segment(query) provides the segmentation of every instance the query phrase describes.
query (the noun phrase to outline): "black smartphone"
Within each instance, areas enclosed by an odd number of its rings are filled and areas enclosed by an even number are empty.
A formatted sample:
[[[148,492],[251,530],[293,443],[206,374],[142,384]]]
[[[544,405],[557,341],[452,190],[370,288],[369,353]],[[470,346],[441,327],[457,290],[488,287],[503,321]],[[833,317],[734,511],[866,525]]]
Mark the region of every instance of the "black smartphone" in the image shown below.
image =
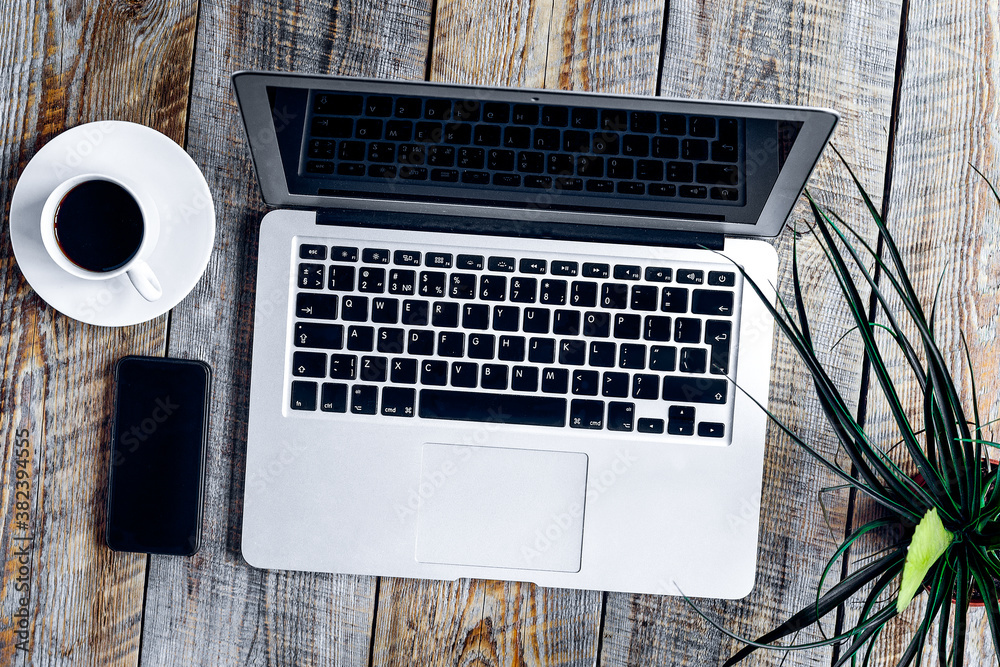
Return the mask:
[[[112,429],[106,535],[106,542],[111,550],[192,556],[200,547],[211,374],[210,367],[205,362],[157,357],[128,356],[119,360],[115,368],[114,415]]]

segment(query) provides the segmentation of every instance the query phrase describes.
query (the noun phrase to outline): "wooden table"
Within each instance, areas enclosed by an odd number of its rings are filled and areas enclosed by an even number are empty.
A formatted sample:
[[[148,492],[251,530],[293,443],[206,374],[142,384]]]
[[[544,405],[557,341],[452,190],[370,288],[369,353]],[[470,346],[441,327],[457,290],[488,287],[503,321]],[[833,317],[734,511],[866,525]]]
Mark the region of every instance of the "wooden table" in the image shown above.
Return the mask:
[[[13,258],[6,224],[0,233],[0,430],[3,446],[0,611],[0,664],[285,665],[717,665],[737,647],[677,598],[541,588],[526,584],[474,580],[455,583],[254,570],[244,563],[239,551],[258,223],[264,211],[228,80],[232,71],[251,68],[829,106],[843,114],[834,141],[881,203],[928,299],[943,273],[941,335],[958,367],[959,327],[966,331],[989,420],[997,417],[1000,238],[996,205],[968,162],[998,175],[1000,59],[997,1],[910,2],[906,0],[532,0],[366,0],[323,3],[263,0],[0,0],[0,201],[6,214],[20,172],[39,148],[68,127],[96,119],[124,119],[152,126],[182,144],[204,171],[215,197],[219,233],[208,271],[192,293],[168,315],[138,326],[112,329],[83,325],[49,308],[25,282]],[[103,544],[112,364],[132,352],[209,361],[216,372],[203,549],[192,559],[112,553]],[[827,493],[821,510],[819,491],[836,483],[772,428],[760,502],[747,503],[745,521],[762,520],[758,582],[753,595],[740,602],[702,601],[702,607],[736,633],[756,637],[811,600],[824,563],[859,512],[846,493]],[[778,342],[771,402],[778,414],[825,452],[835,452],[807,379],[785,341]],[[816,248],[805,238],[801,249],[819,336],[829,346],[850,327]],[[870,395],[861,352],[850,336],[830,356],[839,380],[874,433],[888,432],[888,422]],[[809,186],[820,200],[860,221],[859,202],[842,168],[827,156]],[[23,572],[14,492],[18,469],[30,471],[28,572]],[[982,612],[972,615],[967,665],[996,665]],[[886,634],[879,665],[889,665],[913,626],[902,623]],[[789,654],[784,665],[830,665],[832,650]],[[783,257],[780,290],[789,289],[790,233],[774,241]],[[23,435],[30,445],[30,462],[18,464],[13,442]],[[778,665],[783,654],[766,652],[745,664]],[[20,618],[28,620],[27,640],[15,633]]]

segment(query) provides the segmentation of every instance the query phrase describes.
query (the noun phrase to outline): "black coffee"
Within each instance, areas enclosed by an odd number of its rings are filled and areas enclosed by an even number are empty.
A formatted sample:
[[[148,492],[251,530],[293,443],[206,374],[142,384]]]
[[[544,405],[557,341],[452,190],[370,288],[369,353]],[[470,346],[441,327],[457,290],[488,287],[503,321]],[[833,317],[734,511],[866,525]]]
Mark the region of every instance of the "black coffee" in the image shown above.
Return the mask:
[[[81,183],[66,193],[55,212],[55,237],[64,254],[75,264],[86,270],[96,272],[108,272],[120,268],[135,256],[143,240],[144,226],[140,207],[128,191],[116,184],[108,181],[95,180]]]

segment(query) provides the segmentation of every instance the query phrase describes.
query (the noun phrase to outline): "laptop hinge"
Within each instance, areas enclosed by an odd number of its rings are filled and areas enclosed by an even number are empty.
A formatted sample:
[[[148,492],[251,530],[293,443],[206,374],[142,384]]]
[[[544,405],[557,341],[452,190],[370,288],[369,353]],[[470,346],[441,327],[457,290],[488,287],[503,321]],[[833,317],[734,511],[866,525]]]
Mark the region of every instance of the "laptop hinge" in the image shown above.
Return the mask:
[[[697,248],[720,250],[724,248],[725,236],[721,234],[685,231],[558,222],[507,220],[492,218],[414,213],[405,214],[347,209],[322,209],[317,212],[317,224],[339,226],[402,229],[413,231],[422,231],[496,235],[564,240],[658,246]]]

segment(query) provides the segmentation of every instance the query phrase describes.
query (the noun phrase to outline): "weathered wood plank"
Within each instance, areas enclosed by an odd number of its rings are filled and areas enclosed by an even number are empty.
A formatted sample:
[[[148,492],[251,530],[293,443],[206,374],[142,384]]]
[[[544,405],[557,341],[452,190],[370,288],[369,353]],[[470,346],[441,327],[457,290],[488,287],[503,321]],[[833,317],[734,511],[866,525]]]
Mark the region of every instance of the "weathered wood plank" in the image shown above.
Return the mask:
[[[671,2],[660,91],[663,95],[834,107],[843,115],[834,142],[879,194],[883,183],[899,18],[900,2],[868,2],[847,4],[826,0],[785,0],[765,6],[754,2]],[[772,427],[769,432],[762,498],[747,499],[749,521],[762,514],[757,587],[749,598],[734,603],[706,602],[699,604],[732,631],[753,638],[776,625],[812,600],[824,564],[843,535],[846,517],[846,495],[826,498],[834,533],[827,528],[817,497],[821,489],[837,482]],[[741,646],[720,634],[679,599],[609,594],[601,665],[669,664],[676,665],[718,664]],[[809,380],[788,344],[780,338],[775,353],[771,407],[784,421],[829,456],[836,451]],[[814,244],[806,238],[800,245],[806,300],[816,316],[812,326],[819,350],[827,350],[850,325],[847,313],[826,304],[837,291]],[[850,184],[827,156],[814,174],[809,187],[819,198],[839,207],[858,204]],[[841,344],[830,361],[846,397],[855,403],[860,389],[861,352],[855,344]],[[829,665],[829,649],[781,656],[761,652],[745,664]],[[791,237],[787,230],[776,242],[780,258],[779,292],[790,294]],[[792,221],[808,219],[801,206],[793,213]],[[810,637],[804,632],[796,638],[800,643]]]
[[[663,1],[619,2],[505,2],[457,1],[438,2],[431,75],[433,80],[486,85],[574,89],[647,94],[655,92],[663,14]],[[461,588],[462,602],[473,606],[460,614],[427,613],[428,609],[449,609],[457,584],[384,579],[380,588],[373,665],[526,665],[592,665],[596,662],[602,600],[599,592],[547,589],[528,584],[472,581]]]
[[[911,3],[907,23],[907,48],[900,90],[899,112],[887,222],[900,247],[921,300],[929,308],[939,288],[937,338],[971,414],[971,383],[960,337],[964,331],[973,365],[983,421],[1000,417],[1000,408],[995,400],[1000,383],[996,370],[1000,347],[996,332],[1000,321],[1000,297],[996,289],[1000,276],[996,250],[999,239],[1000,208],[986,185],[968,165],[971,161],[996,181],[1000,176],[1000,134],[996,125],[1000,104],[994,92],[1000,78],[1000,28],[996,14],[979,2]],[[907,614],[906,622],[892,623],[882,635],[874,665],[891,666],[909,642],[925,609],[922,595]],[[998,664],[983,610],[970,613],[964,663],[973,667]],[[873,387],[869,399],[868,429],[879,442],[894,442],[898,437],[880,393]],[[917,384],[905,370],[904,361],[889,348],[890,370],[900,381],[900,394],[911,413],[920,414],[922,402]],[[861,504],[854,520],[857,525],[876,516],[869,504]],[[925,664],[936,664],[937,631],[925,654]]]
[[[81,665],[137,664],[146,558],[113,553],[102,543],[113,363],[129,353],[161,354],[165,346],[165,317],[139,326],[116,329],[89,327],[55,312],[37,297],[16,269],[6,223],[0,231],[0,283],[3,301],[0,313],[0,354],[3,370],[0,386],[0,433],[4,434],[0,497],[3,515],[0,548],[4,561],[0,595],[0,663],[42,665],[70,662]],[[127,3],[3,2],[0,6],[0,112],[2,159],[0,166],[0,207],[6,219],[18,174],[41,146],[64,129],[92,120],[119,119],[148,124],[178,141],[182,139],[195,26],[196,3],[180,0]],[[17,470],[30,470],[26,486],[30,496],[25,528],[18,517]],[[28,591],[19,588],[20,548],[28,544]],[[18,650],[15,620],[28,619],[26,651]],[[25,437],[28,464],[18,467],[18,433]]]
[[[212,365],[215,375],[202,551],[193,559],[151,558],[141,662],[151,665],[296,664],[367,664],[374,606],[375,578],[254,570],[241,559],[240,539],[257,238],[263,208],[229,81],[232,71],[253,68],[420,79],[425,73],[431,2],[287,3],[276,0],[213,1],[201,3],[188,140],[189,152],[205,173],[215,198],[217,217],[217,245],[206,275],[190,298],[172,313],[169,355],[202,359]]]

